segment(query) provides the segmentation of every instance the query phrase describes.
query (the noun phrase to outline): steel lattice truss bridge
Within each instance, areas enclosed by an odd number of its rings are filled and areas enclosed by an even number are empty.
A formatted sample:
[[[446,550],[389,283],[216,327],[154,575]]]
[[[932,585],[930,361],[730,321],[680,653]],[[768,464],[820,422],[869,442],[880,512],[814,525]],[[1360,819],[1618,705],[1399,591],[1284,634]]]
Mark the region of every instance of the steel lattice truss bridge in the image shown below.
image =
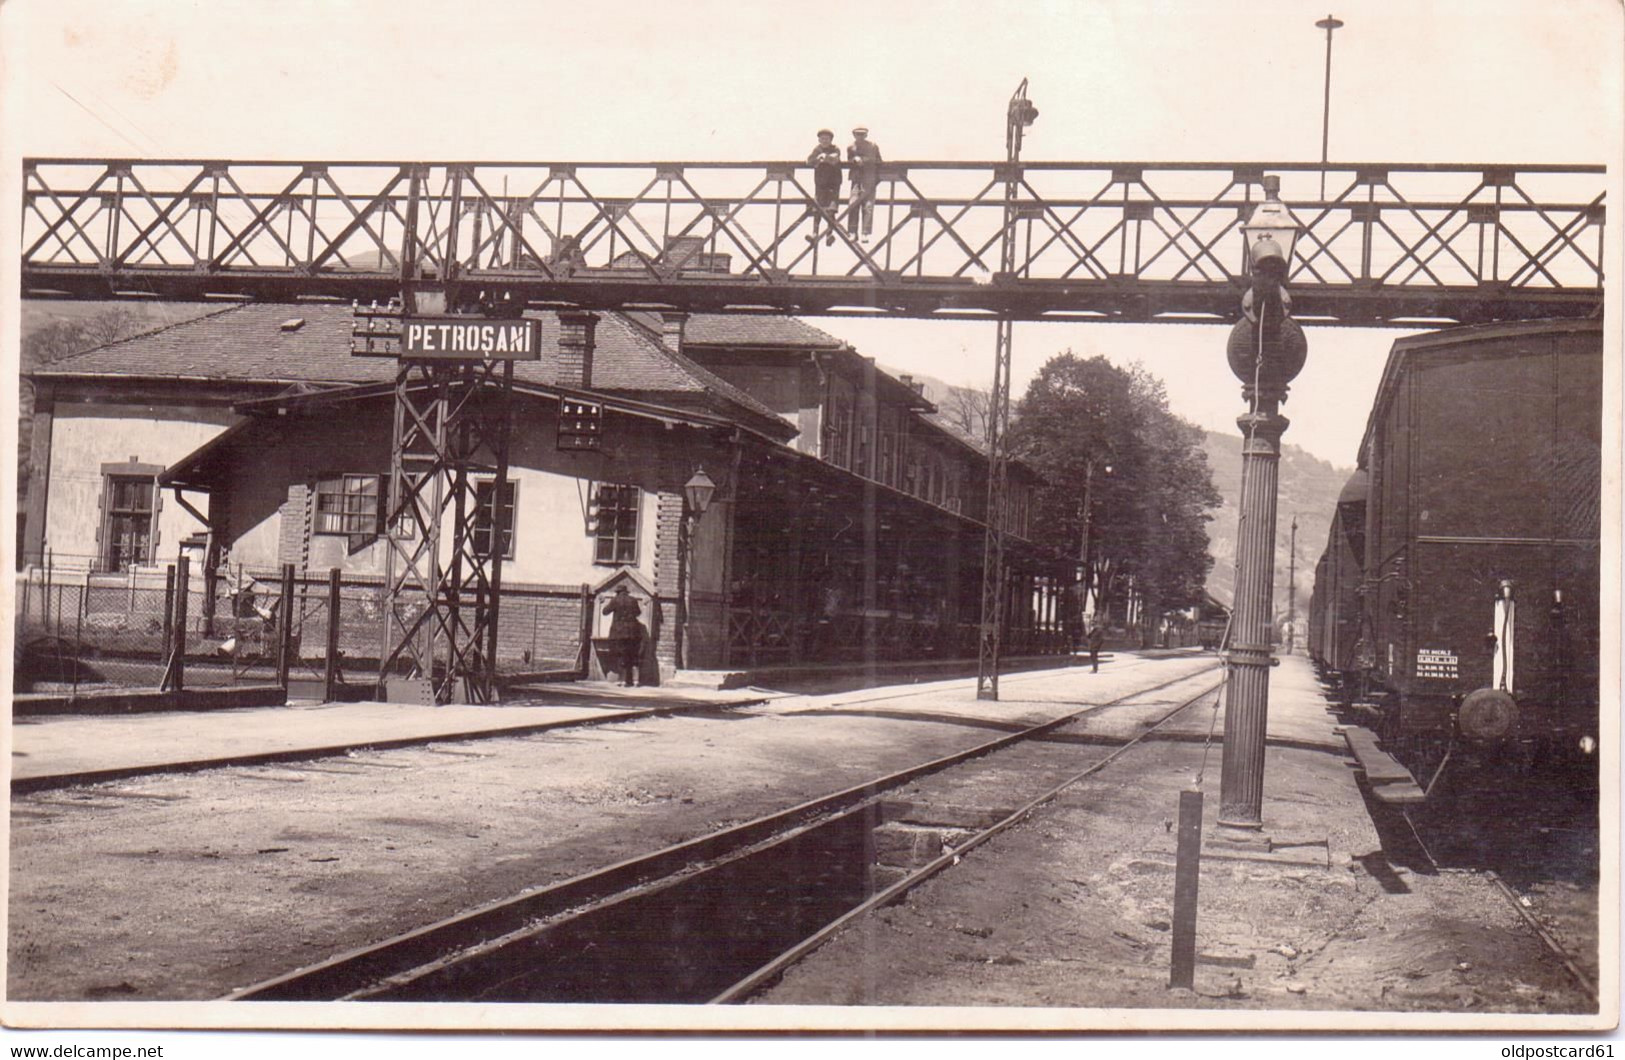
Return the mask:
[[[376,322],[435,309],[515,317],[524,308],[877,315],[999,321],[997,346],[988,511],[1001,512],[1012,320],[1227,322],[1236,319],[1246,257],[1241,227],[1261,200],[1264,171],[1282,177],[1281,195],[1302,226],[1288,281],[1302,323],[1409,325],[1593,314],[1602,306],[1603,166],[1021,163],[1018,126],[1004,163],[909,162],[881,168],[870,239],[847,229],[846,205],[819,206],[806,166],[793,163],[326,163],[40,159],[24,161],[22,287],[24,297],[357,301],[370,346]],[[395,675],[429,683],[435,701],[492,699],[501,563],[474,546],[475,470],[507,477],[512,366],[403,360],[397,372],[389,511],[388,612],[382,634],[380,689]],[[997,699],[1002,538],[997,517],[988,522],[980,673]],[[410,541],[392,528],[409,524],[424,530]],[[451,563],[443,562],[441,539],[449,531]]]
[[[1240,226],[1259,200],[1265,171],[1282,176],[1282,197],[1303,227],[1290,277],[1295,315],[1306,324],[1405,325],[1590,314],[1601,307],[1605,169],[1597,165],[1330,164],[1323,198],[1320,164],[910,162],[885,164],[877,193],[873,237],[864,243],[846,231],[846,203],[824,211],[815,202],[809,168],[799,163],[337,163],[32,159],[24,162],[22,289],[25,297],[215,299],[389,301],[411,286],[468,288],[538,308],[654,308],[683,311],[890,315],[923,318],[1215,322],[1235,319],[1244,257]]]

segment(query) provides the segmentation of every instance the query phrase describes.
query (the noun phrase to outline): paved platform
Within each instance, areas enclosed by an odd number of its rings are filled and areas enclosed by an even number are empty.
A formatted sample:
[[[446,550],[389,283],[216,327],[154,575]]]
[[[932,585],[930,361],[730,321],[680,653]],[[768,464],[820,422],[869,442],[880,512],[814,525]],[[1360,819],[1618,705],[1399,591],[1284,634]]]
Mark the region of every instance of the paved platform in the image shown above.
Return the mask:
[[[758,690],[714,691],[690,689],[630,688],[586,683],[526,690],[522,698],[497,706],[453,705],[430,707],[374,702],[338,703],[295,702],[286,706],[167,713],[13,718],[11,729],[12,789],[31,790],[150,773],[341,754],[352,748],[405,746],[429,741],[537,731],[566,726],[610,722],[642,716],[758,704],[776,695]]]
[[[504,704],[493,706],[451,705],[428,707],[367,701],[324,703],[294,700],[285,706],[142,714],[13,717],[11,731],[12,788],[21,792],[152,773],[319,757],[362,747],[398,747],[432,741],[542,731],[553,728],[620,721],[643,716],[758,705],[774,700],[813,700],[827,707],[894,694],[915,696],[923,689],[943,690],[974,683],[974,678],[957,678],[849,690],[849,697],[811,696],[752,687],[723,690],[678,682],[659,687],[625,687],[605,682],[545,683],[511,689]]]

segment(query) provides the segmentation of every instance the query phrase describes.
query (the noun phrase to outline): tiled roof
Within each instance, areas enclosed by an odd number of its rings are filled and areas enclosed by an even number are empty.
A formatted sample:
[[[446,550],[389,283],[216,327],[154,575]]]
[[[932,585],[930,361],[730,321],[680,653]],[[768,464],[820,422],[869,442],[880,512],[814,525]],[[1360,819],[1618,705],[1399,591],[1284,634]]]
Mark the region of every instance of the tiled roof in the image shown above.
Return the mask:
[[[373,383],[394,379],[394,359],[351,356],[352,311],[348,306],[244,304],[55,361],[41,376],[124,375],[130,377],[284,382]],[[783,425],[783,419],[755,399],[685,357],[670,352],[614,313],[602,314],[596,330],[592,390],[633,393],[651,400],[687,398],[727,406],[749,418]],[[555,356],[516,364],[514,377],[521,382],[556,386]],[[560,326],[556,314],[535,314],[541,322],[543,351],[557,348]],[[298,327],[285,327],[294,320],[304,321]]]
[[[699,345],[746,347],[840,348],[847,344],[833,336],[796,318],[786,316],[756,315],[691,314],[685,324],[683,342]]]

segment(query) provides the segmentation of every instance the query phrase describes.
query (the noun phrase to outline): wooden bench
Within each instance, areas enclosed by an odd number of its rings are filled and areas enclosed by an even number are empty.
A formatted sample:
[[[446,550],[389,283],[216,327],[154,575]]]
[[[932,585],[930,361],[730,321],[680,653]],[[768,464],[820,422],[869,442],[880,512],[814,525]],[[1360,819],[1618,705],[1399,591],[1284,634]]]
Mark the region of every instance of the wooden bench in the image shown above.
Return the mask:
[[[1393,805],[1413,805],[1425,801],[1426,795],[1407,769],[1390,755],[1378,747],[1376,735],[1368,729],[1357,726],[1347,726],[1342,733],[1357,763],[1365,773],[1373,795],[1379,801]]]

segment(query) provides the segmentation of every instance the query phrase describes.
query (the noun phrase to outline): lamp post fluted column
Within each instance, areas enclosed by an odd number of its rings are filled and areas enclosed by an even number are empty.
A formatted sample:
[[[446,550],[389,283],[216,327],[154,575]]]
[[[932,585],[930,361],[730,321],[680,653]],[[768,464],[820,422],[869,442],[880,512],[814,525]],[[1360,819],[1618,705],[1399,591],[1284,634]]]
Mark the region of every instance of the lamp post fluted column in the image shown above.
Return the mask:
[[[1243,434],[1241,516],[1237,542],[1237,571],[1231,643],[1228,655],[1229,687],[1225,718],[1219,824],[1254,829],[1262,827],[1261,811],[1269,678],[1273,662],[1271,649],[1273,566],[1273,547],[1276,525],[1280,439],[1290,421],[1274,411],[1244,414],[1236,420]]]
[[[1281,437],[1290,422],[1279,411],[1291,381],[1303,367],[1308,347],[1301,327],[1289,316],[1290,300],[1283,286],[1288,273],[1297,226],[1278,197],[1279,179],[1264,177],[1265,200],[1244,227],[1252,282],[1243,303],[1244,318],[1232,328],[1227,351],[1230,367],[1243,384],[1243,396],[1250,408],[1237,421],[1243,435],[1242,476],[1231,643],[1227,658],[1229,685],[1225,715],[1219,824],[1247,830],[1262,830],[1262,796],[1270,669],[1274,664],[1272,650],[1274,553]]]

